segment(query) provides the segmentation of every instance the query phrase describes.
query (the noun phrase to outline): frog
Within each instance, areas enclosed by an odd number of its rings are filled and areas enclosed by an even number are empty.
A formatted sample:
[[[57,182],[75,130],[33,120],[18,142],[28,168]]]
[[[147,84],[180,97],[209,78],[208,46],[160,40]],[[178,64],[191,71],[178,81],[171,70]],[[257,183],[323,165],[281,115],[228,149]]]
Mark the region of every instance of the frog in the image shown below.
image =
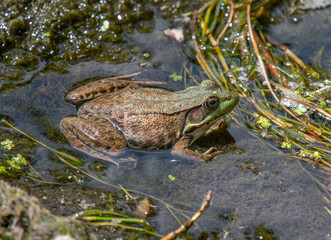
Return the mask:
[[[142,81],[124,80],[109,78],[88,83],[69,92],[65,97],[66,101],[73,104],[80,105],[76,116],[65,117],[60,122],[60,129],[69,143],[72,147],[93,157],[111,162],[119,166],[120,162],[136,160],[121,157],[127,148],[151,151],[159,151],[170,148],[172,156],[190,160],[207,162],[220,153],[213,147],[202,153],[189,149],[190,145],[218,123],[224,120],[224,117],[234,109],[239,100],[238,94],[233,91],[222,89],[212,80],[203,80],[199,86],[192,86],[180,91],[174,91],[159,87],[147,86]]]

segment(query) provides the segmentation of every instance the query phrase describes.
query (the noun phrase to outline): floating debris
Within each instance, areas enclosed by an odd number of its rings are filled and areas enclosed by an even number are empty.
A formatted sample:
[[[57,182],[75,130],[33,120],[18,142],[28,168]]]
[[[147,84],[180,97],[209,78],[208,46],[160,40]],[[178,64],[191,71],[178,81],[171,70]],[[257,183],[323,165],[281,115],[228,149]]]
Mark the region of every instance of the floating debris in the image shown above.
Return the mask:
[[[184,36],[183,29],[181,28],[176,29],[172,28],[174,29],[168,29],[164,30],[164,34],[169,37],[175,40],[180,43],[182,43],[184,40]]]

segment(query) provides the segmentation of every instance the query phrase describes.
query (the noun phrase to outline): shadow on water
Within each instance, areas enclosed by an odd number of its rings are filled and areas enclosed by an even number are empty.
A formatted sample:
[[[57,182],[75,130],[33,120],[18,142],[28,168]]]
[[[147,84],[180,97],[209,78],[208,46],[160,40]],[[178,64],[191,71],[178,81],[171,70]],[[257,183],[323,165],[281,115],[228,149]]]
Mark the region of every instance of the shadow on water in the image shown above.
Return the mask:
[[[81,169],[109,183],[153,195],[179,208],[190,211],[188,215],[192,215],[199,207],[204,195],[211,189],[214,193],[210,207],[190,230],[191,237],[203,239],[216,239],[223,238],[227,231],[231,232],[230,239],[255,239],[263,234],[282,239],[327,239],[330,235],[330,216],[325,210],[325,203],[319,194],[319,189],[296,161],[265,146],[263,142],[251,137],[249,129],[239,127],[230,121],[227,130],[212,133],[208,138],[200,139],[191,147],[203,151],[212,146],[217,146],[225,152],[207,163],[183,161],[172,157],[169,150],[161,152],[128,151],[137,161],[136,168],[118,168],[113,164],[93,158],[72,149],[60,132],[58,125],[61,119],[67,116],[76,114],[76,107],[64,101],[64,96],[70,87],[80,81],[126,74],[141,71],[140,80],[166,81],[166,87],[175,90],[184,89],[184,83],[168,80],[170,75],[175,72],[179,74],[182,66],[186,59],[179,44],[166,38],[161,31],[175,24],[166,13],[160,6],[147,4],[154,13],[152,19],[145,20],[151,27],[140,32],[138,27],[131,33],[123,32],[125,40],[121,47],[131,49],[127,53],[130,57],[115,64],[115,60],[94,61],[89,58],[71,63],[66,62],[65,57],[59,61],[53,59],[45,63],[39,60],[35,62],[33,57],[29,56],[34,65],[21,67],[18,63],[13,65],[12,58],[17,52],[11,50],[2,56],[1,65],[15,77],[13,81],[0,79],[0,112],[1,116],[25,132],[42,142],[56,149],[64,149],[85,162]],[[22,186],[29,192],[38,197],[44,205],[54,213],[62,215],[70,215],[86,209],[109,209],[111,205],[108,194],[112,194],[116,210],[131,214],[134,210],[126,203],[124,193],[92,179],[63,163],[50,151],[1,125],[0,129],[1,139],[12,139],[17,146],[16,150],[26,157],[44,181],[56,183],[61,185],[42,184],[20,176],[7,178],[15,184]],[[155,201],[151,201],[155,208],[152,216],[148,220],[158,233],[165,234],[177,228],[178,224],[166,208]],[[110,233],[108,228],[94,227],[90,229],[106,239],[124,234],[119,230]],[[281,27],[289,27],[280,24],[271,29],[269,33],[278,35]],[[188,1],[182,1],[184,6],[179,12],[190,9]],[[169,8],[173,7],[174,15],[180,18],[174,6],[164,3]],[[99,60],[107,53],[108,49],[99,55]],[[201,79],[197,69],[195,78]],[[39,55],[37,59],[43,59],[44,55]],[[169,175],[173,176],[176,180],[170,180]],[[112,54],[119,54],[112,48]],[[308,166],[303,162],[303,168]]]

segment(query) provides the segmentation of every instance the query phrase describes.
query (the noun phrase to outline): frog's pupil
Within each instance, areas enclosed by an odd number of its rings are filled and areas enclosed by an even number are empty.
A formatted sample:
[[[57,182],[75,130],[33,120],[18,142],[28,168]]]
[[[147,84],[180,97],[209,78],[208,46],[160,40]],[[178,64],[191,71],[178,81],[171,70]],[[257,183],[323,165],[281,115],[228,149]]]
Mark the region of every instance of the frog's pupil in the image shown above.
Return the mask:
[[[218,98],[214,97],[210,97],[210,99],[209,97],[205,103],[205,107],[211,110],[215,109],[217,107],[219,100]]]

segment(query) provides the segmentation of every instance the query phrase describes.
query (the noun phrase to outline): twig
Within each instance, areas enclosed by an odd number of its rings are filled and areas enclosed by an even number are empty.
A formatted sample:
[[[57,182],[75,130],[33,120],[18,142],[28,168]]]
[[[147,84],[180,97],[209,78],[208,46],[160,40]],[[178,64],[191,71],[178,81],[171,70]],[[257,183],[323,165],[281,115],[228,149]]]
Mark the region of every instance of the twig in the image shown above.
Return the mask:
[[[170,233],[161,239],[162,240],[169,240],[174,239],[180,234],[188,230],[192,225],[201,215],[208,207],[212,196],[212,192],[210,189],[205,197],[199,210],[193,215],[191,219],[188,220],[185,224],[181,226],[176,230]]]

